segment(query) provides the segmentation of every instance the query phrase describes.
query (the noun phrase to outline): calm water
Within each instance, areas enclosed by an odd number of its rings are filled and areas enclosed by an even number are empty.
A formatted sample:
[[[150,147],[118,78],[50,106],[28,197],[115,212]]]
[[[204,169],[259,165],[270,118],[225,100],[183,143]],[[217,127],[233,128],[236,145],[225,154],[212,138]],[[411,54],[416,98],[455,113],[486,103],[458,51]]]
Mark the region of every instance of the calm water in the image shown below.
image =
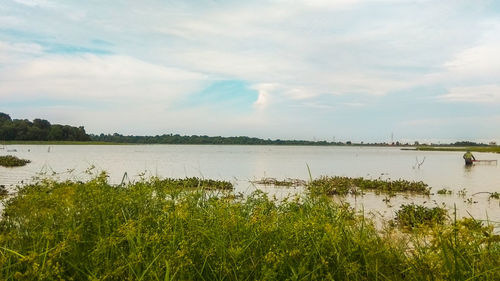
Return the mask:
[[[453,196],[434,195],[430,197],[414,196],[410,197],[400,196],[389,198],[368,194],[360,198],[349,197],[345,199],[358,208],[390,218],[401,203],[416,202],[432,205],[445,203],[450,209],[456,204],[460,215],[465,216],[469,213],[477,218],[500,221],[500,204],[498,199],[488,200],[488,194],[477,192],[500,192],[500,166],[481,164],[468,168],[464,167],[461,152],[437,152],[403,151],[398,148],[382,147],[323,147],[277,146],[157,145],[112,145],[108,146],[78,145],[9,145],[0,151],[0,155],[11,154],[33,161],[28,166],[17,168],[0,168],[0,184],[10,186],[23,182],[28,182],[35,176],[43,174],[62,179],[66,178],[84,180],[90,178],[84,171],[94,166],[93,171],[104,170],[108,172],[112,183],[120,183],[125,171],[131,180],[137,179],[139,175],[167,177],[199,177],[228,180],[234,183],[237,192],[248,193],[258,188],[280,195],[302,191],[298,189],[285,189],[254,186],[249,181],[264,177],[309,179],[307,164],[314,178],[322,175],[393,179],[421,180],[430,185],[434,192],[444,187],[455,191]],[[500,154],[474,153],[477,159],[493,159],[500,160]],[[466,190],[465,196],[458,196],[458,190]],[[417,161],[422,163],[420,168],[416,167]],[[15,148],[16,152],[6,152]]]

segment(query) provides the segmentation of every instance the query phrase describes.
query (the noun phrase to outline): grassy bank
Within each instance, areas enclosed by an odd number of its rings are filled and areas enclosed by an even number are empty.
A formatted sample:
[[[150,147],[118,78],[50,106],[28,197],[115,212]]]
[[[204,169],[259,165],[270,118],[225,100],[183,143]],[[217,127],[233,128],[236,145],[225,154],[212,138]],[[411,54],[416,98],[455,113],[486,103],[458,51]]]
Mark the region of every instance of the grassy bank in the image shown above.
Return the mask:
[[[412,228],[410,232],[402,234],[397,226],[383,231],[377,230],[371,220],[358,216],[349,207],[336,205],[329,197],[307,195],[278,203],[261,192],[256,192],[246,198],[235,198],[230,191],[218,191],[217,187],[228,187],[224,182],[192,180],[151,180],[122,187],[111,186],[106,181],[106,176],[102,175],[87,183],[69,182],[56,183],[48,181],[24,187],[6,203],[0,223],[0,280],[255,280],[498,280],[500,276],[500,239],[492,233],[492,228],[464,221],[452,220],[446,223]]]
[[[481,146],[459,147],[448,147],[442,146],[444,147],[438,146],[419,146],[414,150],[425,151],[464,151],[464,152],[468,150],[474,152],[485,152],[496,153],[500,153],[500,146]]]

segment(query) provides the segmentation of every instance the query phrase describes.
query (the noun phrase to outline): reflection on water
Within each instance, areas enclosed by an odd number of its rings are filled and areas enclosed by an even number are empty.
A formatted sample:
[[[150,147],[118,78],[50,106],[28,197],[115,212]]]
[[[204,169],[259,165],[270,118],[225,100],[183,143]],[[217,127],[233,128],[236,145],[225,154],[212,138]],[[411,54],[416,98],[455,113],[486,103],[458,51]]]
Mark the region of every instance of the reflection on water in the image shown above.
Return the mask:
[[[456,204],[460,214],[467,216],[469,212],[473,217],[500,221],[500,207],[499,200],[488,200],[488,193],[477,192],[500,192],[500,171],[497,165],[479,164],[465,167],[462,156],[463,152],[403,151],[398,148],[384,147],[318,147],[284,146],[235,146],[199,145],[119,145],[101,146],[87,145],[8,145],[8,150],[17,150],[11,154],[33,161],[25,167],[10,169],[0,167],[0,184],[11,185],[29,181],[35,176],[42,174],[62,179],[85,180],[98,170],[106,170],[109,174],[111,183],[120,183],[125,172],[131,180],[137,180],[140,176],[181,177],[197,177],[230,180],[235,184],[236,192],[248,193],[260,187],[253,185],[248,181],[264,177],[309,179],[308,164],[313,178],[323,175],[391,179],[402,179],[423,181],[431,186],[433,192],[443,188],[452,189],[453,195],[433,195],[429,197],[399,196],[387,198],[369,193],[362,197],[345,199],[354,206],[391,217],[400,204],[415,202],[429,205],[445,203],[450,209]],[[286,189],[263,188],[281,197],[294,192],[304,192],[300,189]],[[500,159],[500,154],[475,153],[476,159],[485,159],[496,160]],[[7,154],[7,149],[0,150],[0,155]],[[465,190],[465,194],[458,196],[460,190]]]
[[[470,176],[473,168],[475,166],[473,165],[464,165],[464,176]]]

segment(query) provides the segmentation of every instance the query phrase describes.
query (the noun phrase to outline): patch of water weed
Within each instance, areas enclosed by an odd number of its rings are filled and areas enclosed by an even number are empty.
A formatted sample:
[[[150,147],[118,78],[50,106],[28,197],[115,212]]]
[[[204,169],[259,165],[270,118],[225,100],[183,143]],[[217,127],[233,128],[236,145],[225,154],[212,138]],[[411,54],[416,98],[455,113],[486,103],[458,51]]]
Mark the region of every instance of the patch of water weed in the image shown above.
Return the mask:
[[[445,208],[439,207],[435,207],[431,208],[420,205],[413,204],[405,204],[401,205],[399,210],[396,213],[396,221],[399,226],[405,228],[412,228],[422,226],[431,226],[437,224],[443,224],[447,217],[447,212]]]
[[[279,180],[275,178],[266,177],[259,180],[251,181],[251,183],[264,185],[268,185],[284,187],[291,187],[304,186],[308,183],[306,181],[299,179],[295,179],[287,178],[283,180]]]
[[[462,188],[464,189],[460,189],[457,194],[459,195],[457,196],[464,197],[467,195],[467,191],[466,188]]]
[[[442,195],[451,195],[452,193],[452,191],[448,189],[444,188],[439,190],[435,193]]]
[[[203,179],[195,177],[189,177],[191,178],[177,179],[170,178],[162,179],[158,179],[158,184],[168,186],[172,188],[189,189],[193,189],[200,188],[206,190],[233,190],[233,184],[228,181],[207,179]]]
[[[492,192],[489,197],[491,199],[500,199],[500,193],[498,192]]]
[[[24,166],[32,161],[29,160],[23,159],[21,159],[15,156],[9,155],[5,155],[7,156],[0,156],[0,166],[7,167],[17,167]]]
[[[21,187],[16,195],[7,199],[0,222],[0,278],[4,280],[254,280],[461,280],[469,279],[500,280],[500,240],[492,232],[492,228],[470,227],[459,223],[438,225],[423,236],[416,232],[397,235],[378,230],[372,220],[358,216],[349,208],[335,203],[327,196],[305,196],[278,201],[270,199],[265,193],[258,191],[244,198],[232,199],[204,189],[194,180],[187,185],[200,188],[178,188],[185,186],[174,180],[151,179],[120,186],[109,185],[105,173],[88,182],[56,182],[48,180]]]
[[[420,181],[394,180],[370,179],[343,177],[337,176],[333,177],[323,176],[318,179],[311,181],[307,186],[309,190],[313,194],[336,195],[344,195],[357,193],[360,191],[373,191],[377,193],[382,193],[393,194],[399,192],[408,192],[429,195],[430,193],[430,187],[426,184]]]

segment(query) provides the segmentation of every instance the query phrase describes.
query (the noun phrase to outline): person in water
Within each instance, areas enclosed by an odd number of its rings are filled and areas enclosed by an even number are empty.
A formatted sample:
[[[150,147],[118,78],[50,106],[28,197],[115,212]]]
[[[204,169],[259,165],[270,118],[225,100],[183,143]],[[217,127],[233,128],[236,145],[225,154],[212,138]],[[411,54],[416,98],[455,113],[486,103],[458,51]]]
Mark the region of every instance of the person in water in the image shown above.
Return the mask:
[[[463,157],[465,161],[465,165],[472,165],[474,160],[476,160],[472,153],[468,150],[467,150],[465,154],[464,153]]]

